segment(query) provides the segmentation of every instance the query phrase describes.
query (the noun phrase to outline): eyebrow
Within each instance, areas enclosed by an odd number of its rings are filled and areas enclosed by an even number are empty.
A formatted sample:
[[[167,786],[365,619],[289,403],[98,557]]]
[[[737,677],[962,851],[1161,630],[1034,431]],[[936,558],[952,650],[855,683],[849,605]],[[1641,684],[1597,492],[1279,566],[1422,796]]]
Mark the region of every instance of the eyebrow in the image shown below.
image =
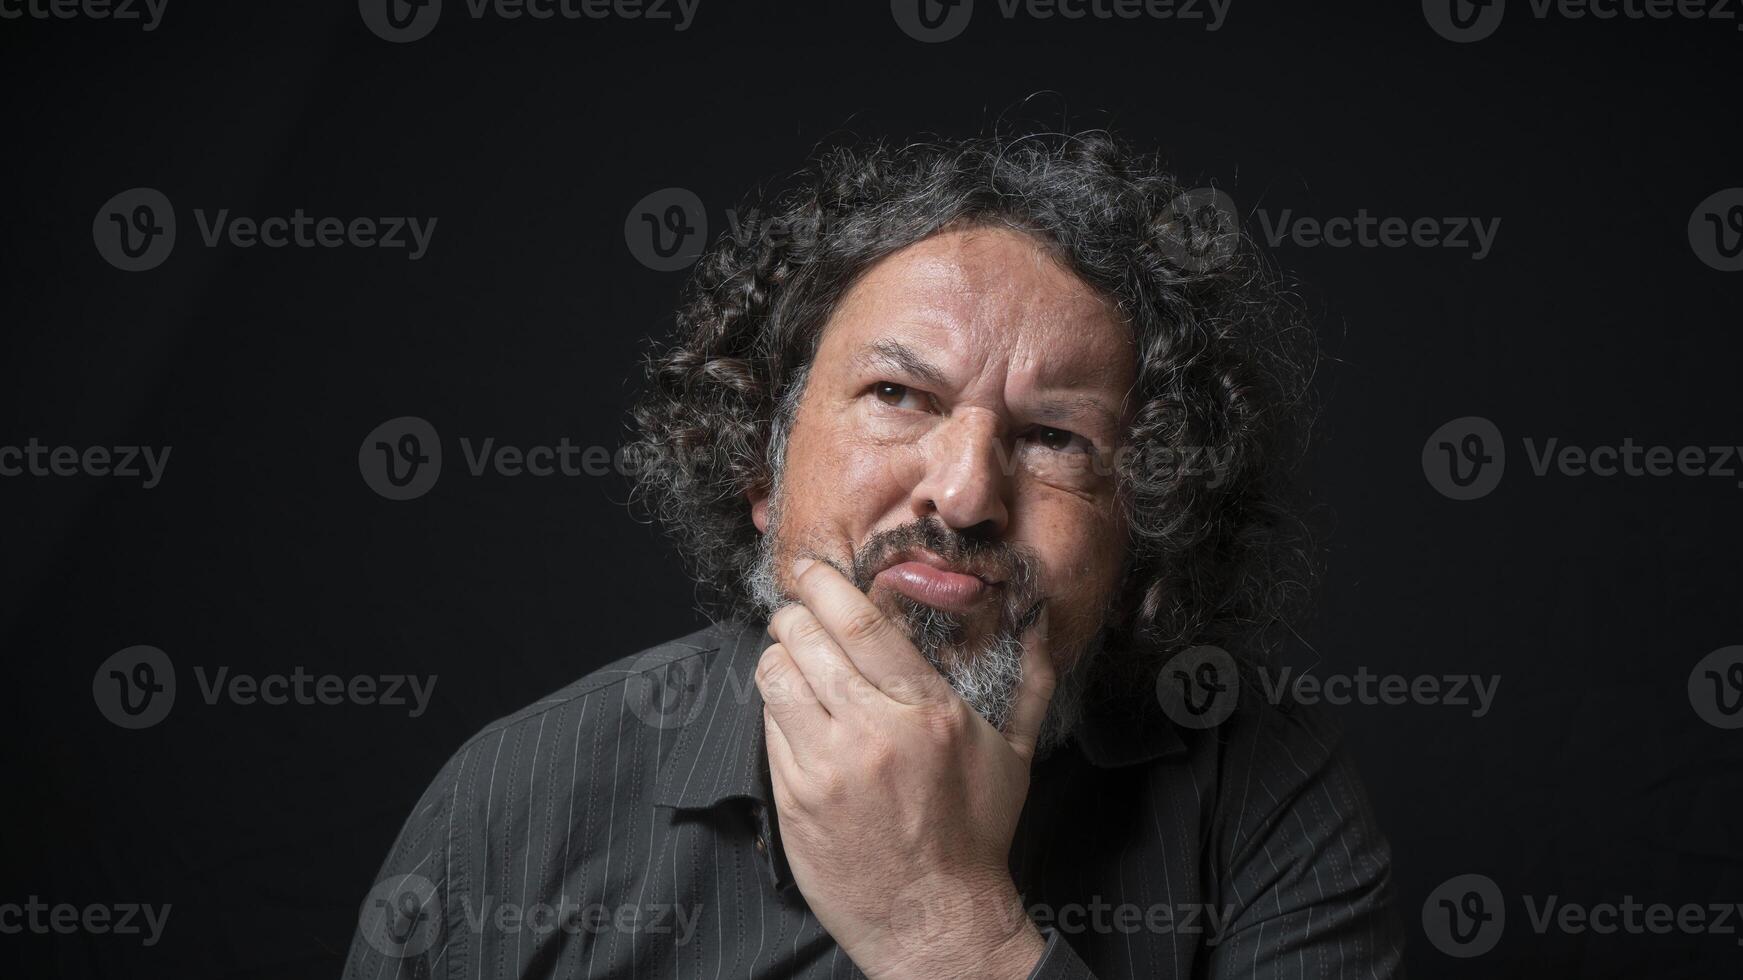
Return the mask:
[[[853,358],[860,369],[893,369],[931,388],[948,388],[948,379],[943,371],[926,360],[924,356],[899,340],[881,339],[866,345]],[[1036,420],[1044,424],[1071,424],[1088,416],[1104,423],[1108,437],[1116,436],[1119,430],[1119,417],[1099,399],[1086,393],[1046,397],[1039,400],[1032,412]]]
[[[931,387],[940,388],[948,386],[948,379],[942,370],[933,365],[907,345],[899,341],[883,339],[869,344],[856,355],[855,362],[862,368],[891,367]]]
[[[1081,419],[1092,417],[1104,425],[1107,437],[1117,436],[1119,431],[1119,419],[1101,400],[1089,395],[1063,395],[1041,399],[1030,413],[1039,422],[1050,424],[1057,423],[1069,425]]]

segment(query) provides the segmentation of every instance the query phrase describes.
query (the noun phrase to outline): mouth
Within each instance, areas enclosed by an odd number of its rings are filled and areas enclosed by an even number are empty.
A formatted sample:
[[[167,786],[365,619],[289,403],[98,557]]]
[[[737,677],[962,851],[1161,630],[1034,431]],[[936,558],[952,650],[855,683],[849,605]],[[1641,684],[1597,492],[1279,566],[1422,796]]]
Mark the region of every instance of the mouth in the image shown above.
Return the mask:
[[[888,564],[874,576],[873,580],[917,602],[951,613],[969,614],[1003,583],[989,573],[954,565],[927,549],[908,549],[895,554]]]

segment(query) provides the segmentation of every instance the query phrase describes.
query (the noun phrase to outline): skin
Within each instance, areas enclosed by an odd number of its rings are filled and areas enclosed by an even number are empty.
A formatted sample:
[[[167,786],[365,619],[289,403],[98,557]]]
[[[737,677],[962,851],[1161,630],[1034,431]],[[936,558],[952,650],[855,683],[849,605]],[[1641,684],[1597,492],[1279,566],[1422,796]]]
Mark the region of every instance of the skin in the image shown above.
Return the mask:
[[[1136,368],[1130,332],[1102,299],[1026,234],[1000,227],[944,231],[881,260],[848,292],[825,327],[788,443],[779,540],[783,592],[798,599],[772,617],[759,672],[778,820],[795,881],[818,919],[865,974],[880,977],[1026,977],[1041,955],[1043,938],[1025,916],[1006,862],[1028,788],[1035,738],[1060,670],[1069,667],[1101,625],[1125,560],[1124,530],[1107,470],[1087,464],[1118,448]],[[846,564],[872,533],[923,519],[1030,547],[1041,560],[1044,613],[1025,637],[1024,679],[1012,721],[999,732],[961,701],[904,635],[885,581],[862,594],[820,555]],[[866,353],[878,342],[902,343],[937,370],[930,379]],[[768,532],[768,495],[754,492],[749,501],[757,528]],[[991,628],[991,598],[969,618],[972,633]]]

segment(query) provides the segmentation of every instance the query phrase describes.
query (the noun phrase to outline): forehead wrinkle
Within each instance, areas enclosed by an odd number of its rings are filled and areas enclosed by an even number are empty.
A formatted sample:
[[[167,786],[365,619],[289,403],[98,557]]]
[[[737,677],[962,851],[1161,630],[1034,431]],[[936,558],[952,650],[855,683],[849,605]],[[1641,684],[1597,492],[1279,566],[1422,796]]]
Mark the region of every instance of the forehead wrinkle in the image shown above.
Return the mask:
[[[879,261],[852,288],[829,325],[845,319],[857,320],[858,348],[848,359],[861,370],[876,363],[904,370],[920,383],[948,388],[947,368],[966,368],[965,386],[1002,375],[998,388],[1007,395],[1021,389],[1025,400],[1046,401],[1051,389],[1104,389],[1095,414],[1119,420],[1129,396],[1133,342],[1115,305],[1072,271],[1042,243],[1017,229],[971,228],[924,239]],[[978,354],[974,364],[955,364],[965,354]],[[1059,356],[1068,346],[1074,357]]]
[[[942,232],[913,244],[879,261],[854,288],[875,306],[884,308],[905,303],[921,306],[950,320],[953,329],[977,332],[998,329],[1013,321],[1041,324],[1053,324],[1109,314],[1109,302],[1065,264],[1046,243],[1021,230],[998,227],[971,227]],[[887,292],[898,296],[876,295]]]

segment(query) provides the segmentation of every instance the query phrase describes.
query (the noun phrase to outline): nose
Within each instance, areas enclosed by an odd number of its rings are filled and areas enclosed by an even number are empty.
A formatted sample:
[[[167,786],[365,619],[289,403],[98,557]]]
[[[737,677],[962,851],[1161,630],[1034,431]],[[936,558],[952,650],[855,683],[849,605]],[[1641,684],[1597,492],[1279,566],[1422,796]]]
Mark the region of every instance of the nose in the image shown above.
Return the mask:
[[[916,517],[924,518],[934,514],[953,530],[994,538],[1004,534],[1009,521],[1010,476],[1006,473],[1002,423],[992,412],[977,410],[958,410],[939,424],[927,438],[925,473],[913,490],[909,501]]]

